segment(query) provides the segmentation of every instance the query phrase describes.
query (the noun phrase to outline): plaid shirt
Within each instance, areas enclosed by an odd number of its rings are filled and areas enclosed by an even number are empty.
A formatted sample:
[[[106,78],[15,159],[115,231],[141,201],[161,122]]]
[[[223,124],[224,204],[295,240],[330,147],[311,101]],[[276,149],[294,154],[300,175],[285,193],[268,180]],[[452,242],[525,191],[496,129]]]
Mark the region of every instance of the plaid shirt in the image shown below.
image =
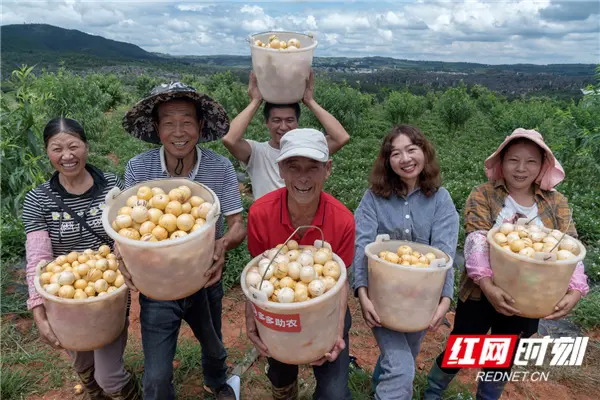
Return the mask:
[[[493,228],[497,218],[504,206],[505,200],[509,193],[504,181],[498,181],[485,183],[474,188],[467,199],[464,212],[464,226],[466,236],[479,230],[488,231]],[[542,191],[536,184],[535,191],[535,199],[538,209],[538,214],[545,227],[562,231],[576,238],[577,234],[574,222],[569,223],[571,214],[566,197],[557,191]],[[481,289],[472,279],[468,277],[465,270],[462,275],[460,284],[459,299],[465,301],[469,298],[476,300],[481,298]]]

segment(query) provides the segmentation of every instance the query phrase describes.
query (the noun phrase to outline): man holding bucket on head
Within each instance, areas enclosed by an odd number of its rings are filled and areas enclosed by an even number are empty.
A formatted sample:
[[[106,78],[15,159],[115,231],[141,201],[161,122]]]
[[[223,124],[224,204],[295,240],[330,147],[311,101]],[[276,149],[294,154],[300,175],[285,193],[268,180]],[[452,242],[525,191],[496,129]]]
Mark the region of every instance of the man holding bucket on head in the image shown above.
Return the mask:
[[[300,107],[299,103],[285,104],[273,104],[266,101],[263,112],[266,126],[269,132],[270,139],[262,143],[244,138],[244,133],[261,105],[263,100],[257,84],[256,76],[251,72],[248,91],[251,100],[249,105],[232,120],[229,131],[222,140],[223,144],[238,161],[246,168],[252,183],[253,196],[255,200],[272,191],[285,186],[283,179],[280,175],[277,160],[280,154],[280,142],[283,136],[289,131],[297,128],[300,116]],[[342,148],[350,139],[349,135],[337,119],[319,105],[313,97],[314,85],[312,70],[306,82],[306,87],[302,101],[315,115],[327,133],[326,140],[329,154],[333,154]]]
[[[245,237],[241,200],[234,168],[228,159],[200,146],[196,143],[217,140],[225,134],[229,126],[227,115],[222,106],[209,97],[179,82],[157,86],[152,90],[150,96],[137,103],[125,116],[123,126],[132,135],[144,141],[163,145],[136,156],[128,162],[125,174],[126,188],[148,180],[182,177],[202,183],[214,191],[221,205],[221,212],[216,225],[216,238],[213,264],[206,274],[210,277],[204,288],[188,297],[174,301],[160,301],[151,299],[140,293],[140,317],[144,355],[144,374],[143,381],[144,399],[175,399],[175,393],[172,382],[173,362],[181,320],[185,320],[201,343],[203,372],[206,386],[215,394],[217,399],[236,399],[232,389],[226,382],[227,376],[226,353],[221,334],[221,319],[223,291],[221,280],[226,251],[237,247]],[[135,285],[126,269],[121,269],[129,287],[135,290]],[[224,231],[224,218],[227,222],[228,232]]]
[[[295,129],[288,132],[281,140],[281,153],[276,160],[285,186],[262,197],[251,206],[248,216],[248,247],[251,255],[255,257],[285,241],[300,226],[312,225],[320,228],[323,232],[325,240],[349,268],[354,252],[355,227],[353,215],[343,204],[330,195],[322,191],[325,183],[331,172],[328,143],[323,133],[313,129]],[[347,306],[348,286],[347,281],[341,291],[338,337],[334,347],[322,358],[312,363],[317,384],[314,398],[324,400],[351,399],[348,383],[349,375],[349,341],[348,334],[351,324],[351,317]],[[273,399],[296,399],[298,394],[297,380],[298,366],[286,364],[269,357],[268,376],[272,384]],[[248,337],[264,356],[270,356],[268,348],[259,337],[252,304],[248,302],[246,308],[246,324]],[[302,245],[312,245],[323,237],[317,228],[303,228],[292,238]],[[332,323],[324,316],[323,324]]]

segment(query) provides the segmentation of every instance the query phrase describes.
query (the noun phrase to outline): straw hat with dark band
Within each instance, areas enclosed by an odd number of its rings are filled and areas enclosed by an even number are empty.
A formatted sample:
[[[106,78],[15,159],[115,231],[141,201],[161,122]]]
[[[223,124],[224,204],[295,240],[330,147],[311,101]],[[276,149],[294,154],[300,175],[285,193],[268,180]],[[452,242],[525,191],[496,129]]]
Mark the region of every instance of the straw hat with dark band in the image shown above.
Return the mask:
[[[195,101],[201,112],[199,116],[204,122],[199,142],[208,142],[216,140],[223,137],[229,131],[229,120],[226,112],[223,107],[207,95],[199,92],[194,88],[179,82],[170,82],[172,83],[159,85],[152,89],[150,96],[140,101],[132,107],[130,111],[126,114],[123,120],[123,127],[128,133],[137,138],[150,143],[159,144],[161,143],[156,127],[153,113],[154,107],[161,103],[178,98],[185,97],[189,98]]]

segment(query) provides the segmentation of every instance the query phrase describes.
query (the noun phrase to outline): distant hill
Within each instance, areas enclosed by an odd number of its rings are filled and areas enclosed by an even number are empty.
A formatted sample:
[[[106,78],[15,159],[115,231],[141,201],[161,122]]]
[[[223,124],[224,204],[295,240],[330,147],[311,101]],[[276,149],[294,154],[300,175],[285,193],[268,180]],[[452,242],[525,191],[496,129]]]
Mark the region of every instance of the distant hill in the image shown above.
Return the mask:
[[[20,24],[0,26],[2,58],[8,57],[11,61],[20,58],[22,63],[45,62],[59,56],[82,55],[95,59],[118,60],[143,60],[148,61],[160,59],[159,57],[142,49],[138,46],[128,43],[111,40],[100,36],[91,35],[74,29],[65,29],[45,24]]]
[[[594,82],[595,64],[561,64],[539,65],[530,64],[496,65],[460,62],[419,61],[377,56],[357,58],[345,57],[317,57],[313,58],[313,67],[316,72],[327,75],[335,81],[346,81],[353,85],[359,85],[363,91],[378,93],[382,87],[400,90],[407,88],[416,93],[424,93],[457,85],[462,80],[468,85],[481,84],[492,90],[511,96],[530,94],[564,95],[568,97],[581,96],[580,89]],[[8,77],[13,69],[23,64],[36,65],[36,71],[46,68],[51,71],[55,70],[63,63],[70,70],[84,72],[109,72],[138,75],[158,70],[159,76],[187,74],[204,75],[216,72],[230,71],[244,82],[251,67],[251,55],[174,56],[167,54],[148,52],[133,44],[111,40],[76,30],[65,29],[45,24],[23,24],[0,26],[2,78]]]
[[[313,60],[313,66],[331,72],[346,72],[369,73],[384,70],[417,70],[435,72],[448,72],[473,73],[496,72],[501,71],[517,73],[530,73],[551,74],[571,76],[594,76],[595,64],[551,64],[547,65],[525,64],[513,64],[497,65],[461,62],[421,61],[400,59],[388,57],[375,56],[358,58],[342,57],[321,57],[315,56]],[[188,55],[184,56],[171,56],[160,53],[160,57],[167,57],[185,62],[195,62],[201,64],[229,67],[251,68],[251,56],[223,55],[197,56]]]

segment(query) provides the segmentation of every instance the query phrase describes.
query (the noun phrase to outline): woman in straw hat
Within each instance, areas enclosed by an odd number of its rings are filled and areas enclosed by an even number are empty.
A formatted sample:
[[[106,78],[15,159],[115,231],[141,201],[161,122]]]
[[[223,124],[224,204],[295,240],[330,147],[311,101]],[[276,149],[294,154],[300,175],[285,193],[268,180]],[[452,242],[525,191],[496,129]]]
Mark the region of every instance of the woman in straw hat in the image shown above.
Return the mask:
[[[522,338],[528,338],[537,332],[539,319],[520,317],[520,311],[511,305],[514,301],[509,294],[493,283],[489,255],[489,247],[486,239],[487,231],[505,222],[515,223],[518,218],[525,217],[539,226],[559,230],[573,236],[577,235],[566,198],[553,188],[565,178],[565,172],[538,131],[517,128],[485,162],[485,170],[488,182],[474,188],[467,200],[464,213],[466,238],[465,243],[465,273],[462,278],[452,335],[485,334],[491,329],[491,334],[518,335]],[[579,262],[574,272],[567,291],[555,307],[555,311],[544,319],[554,320],[565,316],[589,290],[583,264]],[[460,368],[440,368],[445,351],[436,358],[428,377],[428,387],[425,394],[425,400],[440,399],[442,393],[457,373]],[[503,392],[506,380],[491,382],[482,381],[478,383],[477,399],[491,400],[499,398]],[[501,372],[511,372],[508,368]]]

